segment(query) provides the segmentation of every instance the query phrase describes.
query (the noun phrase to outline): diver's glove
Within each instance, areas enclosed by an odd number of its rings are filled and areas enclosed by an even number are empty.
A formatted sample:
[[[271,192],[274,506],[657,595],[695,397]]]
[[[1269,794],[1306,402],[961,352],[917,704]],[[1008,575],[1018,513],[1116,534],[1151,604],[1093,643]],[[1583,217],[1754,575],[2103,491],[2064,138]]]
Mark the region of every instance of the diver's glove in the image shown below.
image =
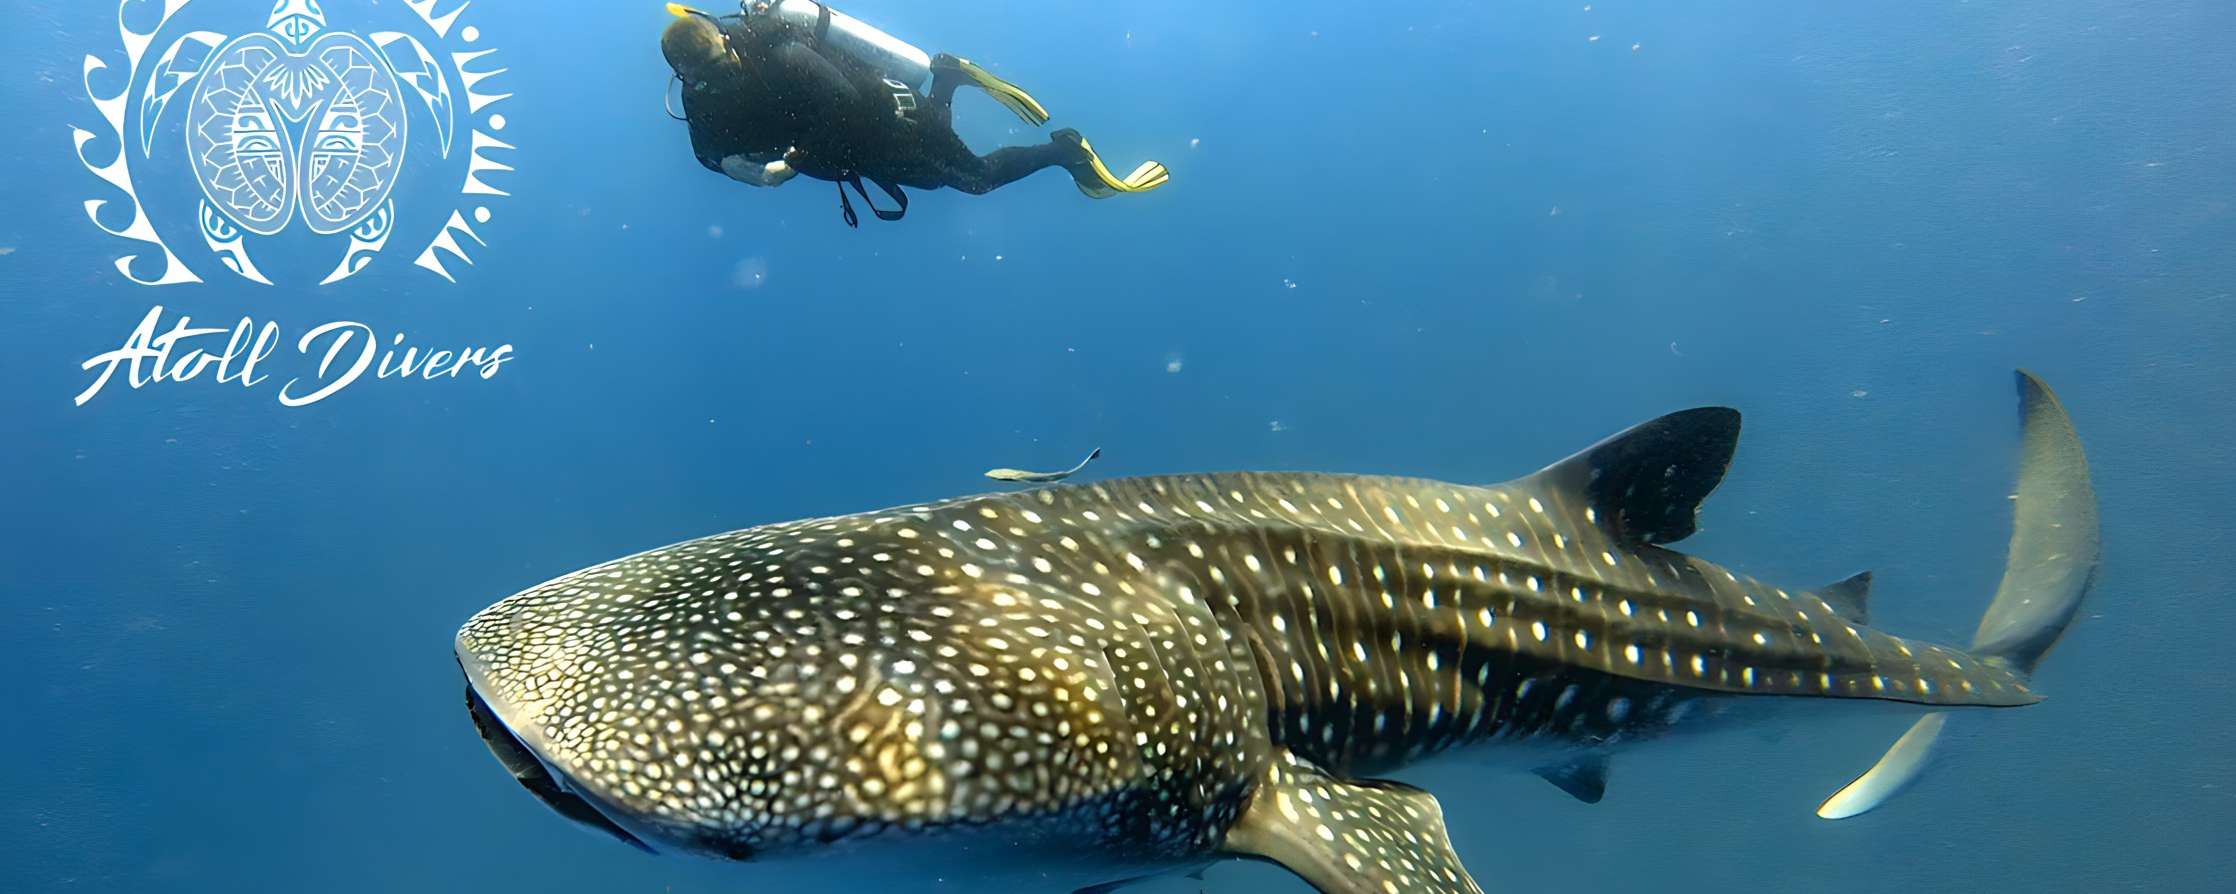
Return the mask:
[[[742,155],[731,155],[722,160],[721,165],[723,172],[734,180],[758,187],[777,187],[798,175],[788,162],[782,159],[764,164],[753,161]]]

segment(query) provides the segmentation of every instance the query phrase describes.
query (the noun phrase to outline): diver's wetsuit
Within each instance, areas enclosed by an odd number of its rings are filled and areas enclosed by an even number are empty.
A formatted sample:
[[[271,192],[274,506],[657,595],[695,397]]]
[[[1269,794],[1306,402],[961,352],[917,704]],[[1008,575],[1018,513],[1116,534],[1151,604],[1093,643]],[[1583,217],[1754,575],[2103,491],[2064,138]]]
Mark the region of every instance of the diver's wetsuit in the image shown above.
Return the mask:
[[[968,80],[945,53],[933,60],[934,77],[927,95],[887,81],[869,65],[835,50],[819,51],[815,33],[765,17],[726,16],[717,21],[738,63],[723,70],[745,76],[715,77],[685,85],[684,104],[695,153],[705,167],[723,173],[723,159],[741,155],[759,164],[784,159],[794,171],[812,178],[843,183],[858,177],[883,184],[929,190],[946,187],[981,195],[1043,169],[1083,164],[1087,154],[1063,132],[1041,145],[1002,148],[982,156],[973,152],[952,130],[952,97]]]

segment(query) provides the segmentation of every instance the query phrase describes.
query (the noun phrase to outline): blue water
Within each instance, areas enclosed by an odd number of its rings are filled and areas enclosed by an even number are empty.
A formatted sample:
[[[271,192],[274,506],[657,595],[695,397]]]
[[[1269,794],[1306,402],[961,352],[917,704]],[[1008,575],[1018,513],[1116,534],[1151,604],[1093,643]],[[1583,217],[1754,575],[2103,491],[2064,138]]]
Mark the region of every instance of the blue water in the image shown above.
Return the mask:
[[[1101,444],[1097,476],[1239,468],[1383,472],[1482,482],[1520,475],[1627,424],[1682,406],[1725,402],[1749,414],[1741,455],[1688,550],[1791,586],[1877,570],[1876,624],[1910,636],[1964,642],[2000,572],[2016,437],[2009,369],[2027,365],[2060,389],[2090,449],[2103,508],[2105,566],[2082,621],[2038,677],[2049,702],[1977,723],[1919,788],[1867,818],[1826,824],[1810,810],[1891,742],[1904,721],[1878,716],[1669,743],[1622,756],[1605,803],[1584,807],[1526,774],[1447,764],[1417,777],[1442,796],[1460,853],[1489,890],[2073,891],[2218,889],[2236,868],[2236,677],[2224,651],[2236,614],[2224,569],[2236,502],[2236,211],[2236,8],[2218,0],[1828,4],[971,2],[856,1],[849,10],[925,47],[968,55],[1025,86],[1122,169],[1154,156],[1174,171],[1161,192],[1090,203],[1052,172],[984,197],[919,192],[905,222],[845,229],[826,183],[753,191],[702,170],[660,105],[659,4],[479,0],[470,14],[505,63],[506,192],[455,286],[408,263],[432,231],[422,218],[357,279],[317,288],[341,244],[295,232],[260,249],[281,287],[254,286],[217,267],[195,233],[177,108],[139,179],[173,246],[207,282],[152,290],[124,280],[112,262],[139,249],[92,226],[81,204],[121,198],[78,163],[71,128],[104,129],[79,80],[88,52],[120,59],[112,3],[12,0],[0,39],[0,323],[0,891],[188,892],[975,890],[973,882],[851,862],[757,866],[644,855],[570,827],[505,777],[465,719],[449,636],[469,613],[526,585],[621,554],[719,530],[975,492],[987,466],[1062,467]],[[81,407],[85,359],[115,348],[155,304],[207,326],[277,322],[286,339],[272,383],[111,385]],[[330,320],[355,320],[427,347],[511,344],[517,357],[490,380],[363,380],[309,407],[282,407],[277,382],[310,371],[291,340]],[[458,162],[421,151],[396,197],[421,218],[457,201]],[[990,102],[965,95],[962,128],[978,147],[1037,139]],[[1201,887],[1214,892],[1306,890],[1274,867],[1223,863]],[[262,23],[262,2],[197,0],[198,26],[235,34]],[[335,28],[395,27],[399,2],[327,0]]]

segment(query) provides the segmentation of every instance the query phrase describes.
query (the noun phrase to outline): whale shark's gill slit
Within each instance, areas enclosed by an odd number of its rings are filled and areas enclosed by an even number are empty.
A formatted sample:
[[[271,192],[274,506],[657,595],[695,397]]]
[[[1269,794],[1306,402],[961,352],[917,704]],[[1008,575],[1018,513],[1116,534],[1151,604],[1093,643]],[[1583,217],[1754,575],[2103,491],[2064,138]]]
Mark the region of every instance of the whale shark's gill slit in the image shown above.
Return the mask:
[[[1299,546],[1301,567],[1290,573],[1299,601],[1300,619],[1308,633],[1308,640],[1300,642],[1302,657],[1314,670],[1314,690],[1308,690],[1308,697],[1324,706],[1316,724],[1324,732],[1349,723],[1351,714],[1343,700],[1348,697],[1344,689],[1348,682],[1342,662],[1329,643],[1343,641],[1344,630],[1334,606],[1343,600],[1341,589],[1313,570],[1340,566],[1339,547],[1324,546],[1307,536]],[[1323,739],[1323,747],[1332,744]],[[1324,596],[1316,595],[1326,588]]]
[[[1187,590],[1200,604],[1212,623],[1217,637],[1214,655],[1226,664],[1226,675],[1222,682],[1236,698],[1230,709],[1220,712],[1230,718],[1247,714],[1252,705],[1265,707],[1277,704],[1279,681],[1269,676],[1273,667],[1259,628],[1245,617],[1242,609],[1223,589],[1222,585],[1185,567],[1168,564],[1163,578],[1169,586],[1178,574],[1187,574]],[[1223,561],[1227,558],[1225,547],[1214,544],[1217,558]],[[1237,640],[1249,654],[1247,660],[1237,653]]]
[[[1372,577],[1370,558],[1354,545],[1345,544],[1340,558],[1330,558],[1331,567],[1341,568],[1339,575],[1329,575],[1330,589],[1327,599],[1319,600],[1316,609],[1325,613],[1325,627],[1329,633],[1320,644],[1334,679],[1341,683],[1341,694],[1330,692],[1333,713],[1328,732],[1323,734],[1323,744],[1330,752],[1346,754],[1363,733],[1365,693],[1371,685],[1371,668],[1357,658],[1356,644],[1364,641],[1358,602],[1360,595],[1368,591]],[[1363,514],[1366,506],[1353,488],[1348,496]]]
[[[1267,729],[1281,730],[1286,720],[1288,701],[1287,687],[1261,631],[1253,624],[1243,624],[1241,630],[1264,689]]]

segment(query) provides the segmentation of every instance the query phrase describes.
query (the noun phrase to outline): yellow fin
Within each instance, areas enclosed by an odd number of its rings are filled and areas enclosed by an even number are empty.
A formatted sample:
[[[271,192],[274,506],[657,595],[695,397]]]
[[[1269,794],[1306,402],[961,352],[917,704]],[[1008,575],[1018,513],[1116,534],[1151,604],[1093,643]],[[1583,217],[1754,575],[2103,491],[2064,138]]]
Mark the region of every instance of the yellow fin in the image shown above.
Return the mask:
[[[1092,197],[1103,198],[1119,193],[1137,193],[1156,189],[1170,180],[1169,171],[1159,162],[1145,161],[1123,180],[1114,175],[1084,137],[1079,137],[1078,144],[1087,156],[1087,163],[1100,183],[1101,189],[1084,182],[1079,184],[1082,191]]]
[[[956,62],[960,70],[978,87],[986,92],[989,96],[1032,126],[1042,126],[1050,120],[1050,113],[1027,92],[966,59],[956,58]]]

